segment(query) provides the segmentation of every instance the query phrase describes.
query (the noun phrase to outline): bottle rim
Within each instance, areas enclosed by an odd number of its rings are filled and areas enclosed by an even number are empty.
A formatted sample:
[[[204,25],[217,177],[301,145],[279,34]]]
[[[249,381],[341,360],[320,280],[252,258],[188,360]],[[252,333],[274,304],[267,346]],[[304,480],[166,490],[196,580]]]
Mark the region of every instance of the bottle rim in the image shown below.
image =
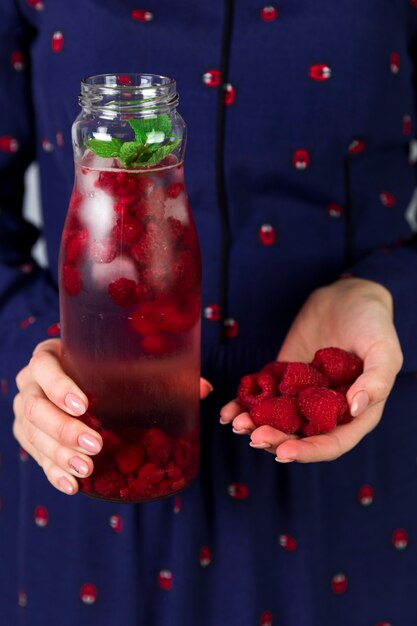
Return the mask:
[[[88,112],[98,112],[108,114],[111,118],[121,113],[138,113],[144,116],[158,113],[169,112],[177,106],[179,100],[176,85],[176,81],[172,78],[157,74],[141,73],[134,73],[116,74],[101,74],[88,76],[81,80],[81,93],[79,97],[79,105]]]

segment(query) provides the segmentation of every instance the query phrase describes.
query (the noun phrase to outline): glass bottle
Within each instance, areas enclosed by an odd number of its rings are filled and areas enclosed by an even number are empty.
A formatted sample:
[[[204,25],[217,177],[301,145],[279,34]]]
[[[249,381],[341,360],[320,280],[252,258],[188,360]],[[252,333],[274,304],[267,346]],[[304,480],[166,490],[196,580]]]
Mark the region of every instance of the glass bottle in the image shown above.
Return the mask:
[[[93,76],[81,81],[80,111],[72,130],[75,164],[75,181],[62,236],[59,263],[62,356],[64,369],[89,397],[88,412],[80,418],[101,434],[104,444],[101,453],[94,457],[94,473],[89,477],[79,480],[80,492],[111,501],[144,502],[171,495],[189,484],[197,472],[199,459],[199,387],[200,363],[201,260],[198,241],[184,182],[185,123],[177,112],[178,97],[175,80],[156,75],[131,74]]]

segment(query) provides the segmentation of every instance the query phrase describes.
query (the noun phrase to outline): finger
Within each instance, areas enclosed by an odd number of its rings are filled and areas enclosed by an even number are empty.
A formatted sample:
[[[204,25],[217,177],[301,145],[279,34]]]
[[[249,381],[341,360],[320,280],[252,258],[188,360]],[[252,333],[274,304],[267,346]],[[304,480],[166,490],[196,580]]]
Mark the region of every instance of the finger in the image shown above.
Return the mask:
[[[47,397],[57,406],[70,415],[78,416],[83,414],[87,410],[88,404],[88,398],[69,376],[67,376],[63,370],[60,360],[59,348],[60,344],[56,342],[58,340],[48,340],[38,345],[28,365],[29,370],[35,380],[42,389]]]
[[[221,415],[220,422],[222,424],[228,424],[232,422],[236,416],[242,413],[242,407],[237,400],[233,400],[228,403],[221,408],[220,413],[220,417]]]
[[[43,469],[51,464],[55,465],[65,472],[81,477],[85,477],[91,474],[93,470],[93,462],[89,457],[79,452],[75,453],[75,451],[60,445],[57,441],[26,421],[22,423],[17,423],[15,431],[16,437],[23,448],[29,452],[29,448],[34,454],[34,458]]]
[[[213,391],[213,387],[210,382],[206,380],[207,379],[201,377],[200,380],[200,399],[204,399],[205,398]]]
[[[383,408],[383,402],[370,408],[364,413],[357,417],[349,424],[337,426],[336,429],[326,434],[298,439],[299,440],[288,440],[279,445],[276,450],[277,461],[282,462],[287,462],[296,461],[301,463],[305,463],[334,460],[350,450],[360,442],[378,423],[381,417]]]
[[[20,393],[15,397],[14,408],[17,420],[23,423],[23,428],[34,428],[38,429],[57,441],[60,446],[92,455],[97,454],[102,449],[103,443],[101,435],[76,418],[69,416],[49,401],[36,383],[30,383],[25,388],[25,394]]]
[[[290,435],[266,425],[263,425],[253,430],[251,437],[250,446],[256,448],[262,449],[275,455],[277,447],[281,445],[285,441],[292,439],[298,439],[297,435]]]
[[[240,412],[235,418],[232,423],[233,428],[233,432],[237,434],[248,434],[252,432],[256,427],[252,420],[251,420],[250,416],[248,412]],[[239,411],[242,411],[241,406]]]
[[[364,369],[362,374],[348,390],[347,397],[350,407],[352,416],[357,416],[365,411],[368,407],[386,400],[394,384],[397,375],[402,365],[402,354],[398,340],[395,335],[390,337],[386,340],[374,343],[364,356]]]

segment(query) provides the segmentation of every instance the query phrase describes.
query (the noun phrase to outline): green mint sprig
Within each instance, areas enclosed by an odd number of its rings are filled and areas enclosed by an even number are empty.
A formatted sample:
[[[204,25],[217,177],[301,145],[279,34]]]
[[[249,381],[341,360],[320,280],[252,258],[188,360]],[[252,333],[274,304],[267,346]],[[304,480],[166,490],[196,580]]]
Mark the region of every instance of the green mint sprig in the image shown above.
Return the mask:
[[[162,114],[151,118],[131,119],[127,121],[134,132],[135,140],[126,142],[116,138],[109,140],[91,139],[86,141],[86,146],[99,157],[106,158],[118,158],[122,166],[126,168],[142,167],[157,164],[168,156],[180,143],[180,138],[172,134],[172,125],[169,116]]]

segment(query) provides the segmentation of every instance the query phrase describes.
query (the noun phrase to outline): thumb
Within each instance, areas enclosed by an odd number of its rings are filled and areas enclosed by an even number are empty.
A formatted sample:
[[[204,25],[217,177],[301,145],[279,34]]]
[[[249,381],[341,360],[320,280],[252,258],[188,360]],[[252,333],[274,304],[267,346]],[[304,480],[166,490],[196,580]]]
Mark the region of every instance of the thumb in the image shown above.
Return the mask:
[[[200,399],[204,399],[205,398],[213,391],[213,387],[210,382],[205,379],[201,377],[200,380]]]
[[[363,372],[349,389],[347,394],[347,398],[352,416],[356,416],[362,413],[370,406],[386,400],[394,384],[397,375],[402,365],[402,354],[398,340],[395,334],[395,337],[379,341],[371,345],[368,349],[365,355],[361,355],[364,361],[364,368]]]

